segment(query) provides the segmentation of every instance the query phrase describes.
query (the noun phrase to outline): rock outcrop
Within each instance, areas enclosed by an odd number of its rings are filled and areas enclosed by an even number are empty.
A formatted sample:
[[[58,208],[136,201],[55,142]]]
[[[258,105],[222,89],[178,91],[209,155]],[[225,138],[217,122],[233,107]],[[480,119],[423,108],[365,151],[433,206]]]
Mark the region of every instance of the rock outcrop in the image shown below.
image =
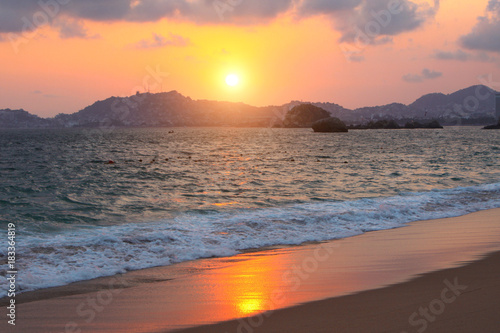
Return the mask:
[[[339,119],[335,117],[332,117],[328,118],[322,119],[313,123],[312,127],[315,132],[323,132],[321,133],[330,132],[348,132],[348,129],[344,122],[343,122]]]
[[[441,129],[443,128],[437,120],[433,120],[433,121],[426,123],[421,123],[417,121],[415,121],[407,122],[404,127],[408,129]]]
[[[500,129],[500,119],[496,125],[489,125],[484,127],[483,129],[488,129],[486,130],[493,129]]]
[[[294,107],[286,114],[283,123],[284,127],[291,128],[307,128],[312,126],[316,121],[330,117],[330,113],[322,108],[315,106],[311,104],[302,104]]]

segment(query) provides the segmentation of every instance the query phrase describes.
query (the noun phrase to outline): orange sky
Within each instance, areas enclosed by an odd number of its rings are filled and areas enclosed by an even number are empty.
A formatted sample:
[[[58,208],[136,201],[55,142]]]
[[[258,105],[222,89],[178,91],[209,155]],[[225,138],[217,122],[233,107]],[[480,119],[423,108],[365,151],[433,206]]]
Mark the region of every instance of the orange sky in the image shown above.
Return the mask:
[[[137,90],[155,92],[175,90],[190,98],[236,101],[256,105],[280,105],[293,100],[334,102],[348,108],[386,104],[393,102],[411,103],[423,94],[437,91],[447,93],[480,83],[478,76],[490,74],[493,88],[499,91],[500,73],[499,50],[483,50],[479,47],[468,47],[459,41],[461,37],[472,32],[479,16],[485,15],[488,1],[441,0],[439,8],[434,15],[428,15],[417,27],[394,33],[375,35],[377,39],[392,38],[392,42],[370,45],[350,41],[341,45],[359,51],[355,56],[360,61],[348,61],[339,42],[355,24],[364,2],[350,11],[324,12],[308,15],[297,15],[297,5],[270,17],[259,18],[239,11],[250,10],[244,1],[239,5],[235,5],[223,20],[212,19],[206,22],[196,16],[180,17],[138,22],[128,19],[96,20],[61,11],[51,24],[44,25],[25,35],[11,27],[0,27],[0,108],[21,108],[42,116],[53,116],[58,113],[73,113],[98,100],[113,96],[133,95]],[[436,52],[455,52],[460,50],[466,59],[435,59]],[[65,24],[85,36],[61,37],[61,24]],[[238,74],[241,83],[235,87],[226,86],[225,77],[230,73]],[[424,10],[433,5],[433,1],[412,1]],[[388,29],[398,28],[390,25],[403,24],[395,19],[388,24]],[[24,16],[31,18],[36,8]],[[422,73],[428,69],[429,77]],[[20,37],[13,39],[13,33]]]

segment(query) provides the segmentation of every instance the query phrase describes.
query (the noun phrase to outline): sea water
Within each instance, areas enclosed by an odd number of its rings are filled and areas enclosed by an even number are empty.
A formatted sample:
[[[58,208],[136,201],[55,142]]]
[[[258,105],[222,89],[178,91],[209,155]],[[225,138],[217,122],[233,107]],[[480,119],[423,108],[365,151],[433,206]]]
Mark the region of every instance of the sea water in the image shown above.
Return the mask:
[[[174,129],[122,129],[4,130],[0,131],[0,222],[4,240],[0,249],[0,261],[7,263],[7,224],[16,224],[17,286],[22,292],[139,269],[208,257],[233,255],[245,249],[277,245],[290,245],[348,237],[371,231],[400,227],[411,221],[457,216],[480,210],[500,207],[500,131],[484,131],[474,127],[457,127],[440,130],[356,130],[340,134],[318,134],[309,129],[178,128]],[[6,286],[6,265],[1,265],[0,282]],[[0,290],[0,296],[5,296],[6,290]]]

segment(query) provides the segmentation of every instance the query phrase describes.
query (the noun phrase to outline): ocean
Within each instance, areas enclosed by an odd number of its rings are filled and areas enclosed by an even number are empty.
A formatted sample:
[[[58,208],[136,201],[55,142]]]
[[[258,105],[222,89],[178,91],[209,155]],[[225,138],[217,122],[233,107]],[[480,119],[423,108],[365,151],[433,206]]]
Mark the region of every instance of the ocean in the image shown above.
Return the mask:
[[[478,127],[452,127],[441,130],[355,130],[340,134],[318,134],[309,129],[231,128],[4,130],[0,131],[0,222],[4,234],[0,249],[0,282],[6,286],[7,224],[16,224],[17,287],[23,292],[124,272],[203,258],[234,255],[243,250],[276,245],[296,245],[306,242],[344,238],[372,231],[401,227],[413,221],[457,216],[480,210],[500,207],[500,131],[482,131]],[[0,297],[8,291],[0,289]]]

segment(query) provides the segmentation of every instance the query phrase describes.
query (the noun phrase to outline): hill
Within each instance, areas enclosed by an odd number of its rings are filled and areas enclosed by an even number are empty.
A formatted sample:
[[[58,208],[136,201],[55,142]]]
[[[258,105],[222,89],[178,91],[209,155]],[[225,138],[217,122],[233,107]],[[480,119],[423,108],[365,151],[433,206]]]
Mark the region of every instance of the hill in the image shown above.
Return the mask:
[[[0,111],[0,128],[45,128],[52,127],[53,125],[52,121],[48,119],[44,119],[30,113],[22,109],[16,110],[4,109]]]
[[[194,100],[175,91],[155,94],[144,93],[126,97],[113,97],[97,102],[73,114],[60,114],[53,118],[41,118],[22,110],[0,110],[0,128],[40,128],[103,127],[145,127],[174,126],[216,126],[261,127],[282,126],[286,114],[294,107],[306,103],[295,101],[279,106],[255,107],[247,104],[204,100]],[[412,121],[438,120],[442,125],[485,125],[497,122],[494,108],[495,100],[494,91],[482,85],[467,88],[447,95],[439,93],[424,95],[411,104],[394,103],[382,106],[366,107],[351,110],[334,103],[307,103],[326,110],[333,117],[338,118],[349,125],[362,124],[380,120],[394,120],[400,124]]]

